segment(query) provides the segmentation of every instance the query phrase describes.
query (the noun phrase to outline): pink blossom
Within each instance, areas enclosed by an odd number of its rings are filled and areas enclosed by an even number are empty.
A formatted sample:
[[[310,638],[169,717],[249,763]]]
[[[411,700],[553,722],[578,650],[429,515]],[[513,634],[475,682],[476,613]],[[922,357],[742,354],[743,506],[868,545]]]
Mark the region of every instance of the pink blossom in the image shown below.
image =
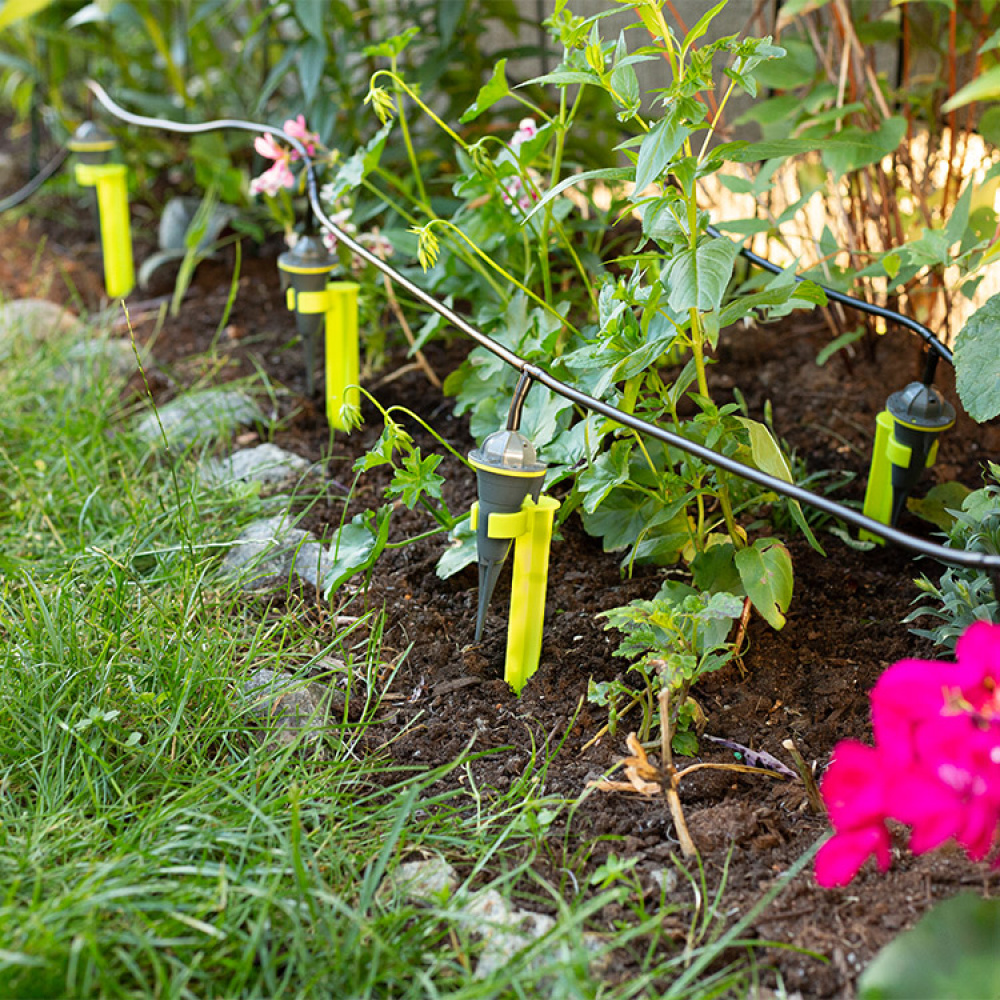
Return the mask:
[[[1000,823],[1000,627],[978,621],[963,634],[957,646],[957,664],[912,660],[898,661],[880,679],[871,694],[874,748],[846,740],[837,746],[821,787],[835,833],[816,856],[816,877],[821,885],[845,885],[873,853],[883,871],[889,862],[886,821],[891,819],[910,826],[910,850],[919,855],[954,838],[974,861],[984,859],[992,849]]]
[[[250,195],[264,194],[274,198],[282,188],[291,188],[295,186],[295,177],[289,167],[287,159],[279,159],[265,172],[250,182]]]
[[[523,143],[535,137],[538,133],[538,129],[533,119],[529,118],[521,119],[518,129],[514,134],[510,143],[511,149],[517,151]]]
[[[302,143],[306,149],[307,154],[311,157],[315,155],[316,145],[319,141],[319,135],[308,130],[305,120],[304,115],[300,114],[294,119],[289,119],[284,122],[283,129],[286,134]],[[298,159],[299,155],[297,151],[292,150],[290,154],[292,160]]]
[[[274,136],[270,133],[267,133],[263,136],[258,136],[254,141],[254,147],[258,154],[265,158],[277,161],[287,159],[288,155],[288,151],[275,140]]]

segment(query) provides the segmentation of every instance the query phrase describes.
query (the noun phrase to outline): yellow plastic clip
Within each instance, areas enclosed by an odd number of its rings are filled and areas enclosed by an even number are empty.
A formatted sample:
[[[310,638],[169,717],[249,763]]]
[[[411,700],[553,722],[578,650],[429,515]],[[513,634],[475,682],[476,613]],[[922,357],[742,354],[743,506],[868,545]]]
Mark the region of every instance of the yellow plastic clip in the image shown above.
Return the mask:
[[[77,163],[75,170],[76,181],[82,186],[96,186],[99,216],[106,292],[110,298],[120,298],[128,295],[134,287],[134,266],[127,194],[126,169],[125,164],[99,164]]]
[[[325,288],[328,299],[326,315],[325,352],[326,364],[326,411],[330,426],[342,430],[350,429],[342,411],[343,406],[358,407],[360,400],[358,386],[360,374],[358,318],[358,299],[359,285],[351,282],[329,282]]]
[[[527,681],[538,668],[541,650],[550,548],[555,513],[561,504],[556,500],[543,494],[536,503],[529,496],[524,500],[521,511],[511,514],[490,514],[489,533],[492,538],[514,538],[514,556],[504,678],[518,695]]]

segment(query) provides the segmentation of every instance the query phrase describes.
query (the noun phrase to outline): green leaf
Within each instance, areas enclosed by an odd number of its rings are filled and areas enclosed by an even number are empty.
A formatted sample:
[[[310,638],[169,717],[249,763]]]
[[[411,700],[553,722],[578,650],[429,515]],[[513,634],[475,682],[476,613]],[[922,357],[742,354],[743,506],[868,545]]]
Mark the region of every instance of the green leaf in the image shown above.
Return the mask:
[[[850,345],[863,337],[865,333],[865,329],[862,325],[840,335],[823,347],[818,353],[816,359],[817,366],[822,366],[839,350]]]
[[[956,387],[963,406],[971,418],[981,423],[1000,414],[1000,292],[985,302],[969,319],[957,336],[954,352],[954,365],[956,373]]]
[[[784,58],[771,60],[756,68],[755,75],[757,82],[765,87],[780,90],[796,88],[811,82],[817,69],[815,52],[810,44],[796,39],[782,37],[781,44],[785,51]],[[782,8],[781,16],[786,17],[787,2]]]
[[[577,482],[578,487],[584,495],[583,508],[587,513],[593,513],[615,487],[621,485],[628,479],[632,445],[631,440],[620,440],[614,442],[609,450],[600,455],[580,473]]]
[[[403,458],[403,468],[398,468],[390,484],[385,490],[386,496],[399,496],[411,511],[424,495],[437,500],[441,500],[441,487],[445,480],[434,471],[442,460],[442,456],[433,454],[422,460],[419,446]]]
[[[294,12],[297,19],[308,34],[314,39],[325,44],[324,15],[326,4],[323,0],[294,0]]]
[[[506,77],[505,70],[507,59],[502,57],[496,64],[490,80],[480,89],[474,102],[464,113],[459,121],[464,124],[473,120],[509,94],[510,90]]]
[[[696,251],[686,249],[676,254],[662,274],[661,280],[669,291],[668,306],[677,313],[683,313],[692,308],[707,311],[718,308],[731,278],[735,259],[739,251],[738,245],[727,239],[709,239],[698,246]]]
[[[31,16],[51,5],[55,0],[7,0],[0,10],[0,31],[18,21]]]
[[[328,598],[344,583],[353,576],[371,568],[384,549],[388,538],[392,510],[391,505],[384,505],[376,511],[367,510],[355,516],[350,522],[339,529],[330,547],[332,565],[324,580],[324,597]]]
[[[859,1000],[950,1000],[957,997],[975,997],[981,1000],[1000,1000],[1000,961],[997,956],[1000,939],[1000,899],[984,899],[972,893],[965,893],[938,904],[911,929],[900,935],[878,953],[859,979]]]
[[[955,523],[956,519],[952,511],[962,511],[964,502],[971,492],[969,488],[958,482],[951,481],[934,485],[923,499],[908,498],[906,504],[909,511],[935,525],[943,531],[948,532]]]
[[[900,115],[884,119],[875,131],[866,131],[853,126],[844,129],[833,139],[826,138],[820,142],[824,162],[837,179],[846,173],[877,162],[894,151],[898,147],[906,132],[906,119]]]
[[[784,544],[772,539],[759,539],[751,546],[740,550],[736,553],[735,562],[742,584],[754,607],[774,629],[781,629],[785,623],[784,613],[790,604],[793,588],[793,574],[790,554]]]
[[[471,519],[466,517],[457,523],[450,534],[451,543],[440,556],[436,568],[436,575],[441,579],[447,579],[478,560],[477,532],[471,528]]]
[[[997,64],[963,87],[943,105],[942,111],[947,113],[974,102],[995,100],[1000,97],[1000,64]]]
[[[596,180],[628,180],[632,178],[633,172],[631,167],[613,167],[609,168],[602,168],[571,175],[565,178],[551,189],[544,196],[522,220],[522,225],[528,221],[564,191],[587,181]]]
[[[305,102],[311,105],[317,95],[325,66],[327,54],[327,50],[325,41],[311,37],[299,50],[299,57],[297,61],[299,77]]]
[[[704,36],[713,19],[727,4],[729,0],[721,0],[717,4],[706,11],[685,36],[682,46],[680,60],[682,64],[685,60],[687,53],[696,40]]]
[[[661,118],[645,137],[640,148],[636,167],[633,200],[637,200],[645,189],[659,178],[687,137],[691,134],[691,130],[682,123],[677,115]]]

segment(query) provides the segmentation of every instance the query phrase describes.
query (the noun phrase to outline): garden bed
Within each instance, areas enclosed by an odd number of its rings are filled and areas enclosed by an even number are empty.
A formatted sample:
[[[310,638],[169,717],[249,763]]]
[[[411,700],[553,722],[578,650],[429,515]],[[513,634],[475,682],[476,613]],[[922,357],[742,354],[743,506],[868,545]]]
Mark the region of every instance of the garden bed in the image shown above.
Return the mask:
[[[367,592],[356,592],[348,608],[385,607],[386,620],[381,657],[390,666],[377,723],[368,730],[368,746],[404,767],[424,768],[454,760],[470,743],[481,757],[451,776],[489,804],[492,789],[504,791],[533,764],[532,755],[552,757],[544,776],[546,793],[575,801],[626,754],[625,737],[638,723],[637,713],[620,720],[617,733],[599,736],[607,711],[587,701],[588,684],[623,677],[628,664],[612,655],[617,641],[597,613],[655,593],[664,571],[644,568],[623,579],[616,554],[605,554],[571,517],[553,546],[541,667],[518,699],[503,681],[507,572],[493,601],[482,643],[473,642],[477,576],[472,567],[443,582],[433,572],[443,542],[435,538],[384,553]],[[936,569],[895,548],[858,552],[826,532],[819,532],[826,558],[813,551],[799,534],[787,540],[795,563],[796,591],[784,630],[775,632],[754,616],[742,659],[706,679],[694,692],[708,719],[706,732],[790,761],[782,743],[790,738],[820,773],[838,739],[870,740],[867,693],[886,666],[903,657],[935,657],[934,647],[901,624],[916,594],[911,578]],[[243,260],[239,291],[213,360],[204,354],[216,337],[230,288],[232,260],[204,263],[177,319],[167,319],[154,344],[149,384],[160,403],[202,377],[218,382],[262,371],[276,388],[277,444],[325,465],[331,485],[301,523],[327,541],[340,523],[354,460],[375,442],[382,426],[369,405],[363,429],[330,442],[322,407],[302,397],[304,377],[291,314],[284,309],[275,261],[266,255]],[[898,330],[877,343],[874,357],[837,355],[821,368],[814,359],[829,336],[816,312],[759,328],[728,330],[712,378],[719,399],[738,385],[758,420],[770,399],[775,429],[811,471],[842,470],[857,474],[837,497],[861,500],[875,418],[887,395],[920,374],[919,344]],[[808,950],[767,952],[787,990],[809,998],[850,996],[856,976],[876,952],[937,902],[970,887],[990,893],[1000,877],[949,848],[914,859],[898,839],[892,870],[883,876],[869,867],[845,890],[823,890],[804,872],[754,924],[755,936]],[[702,770],[682,785],[682,800],[704,865],[708,907],[721,884],[718,912],[729,923],[747,910],[829,828],[824,818],[810,813],[801,783]],[[633,862],[649,908],[659,905],[662,884],[669,899],[692,903],[690,882],[670,875],[678,847],[665,801],[593,790],[551,823],[534,871],[560,892],[573,893],[612,855]],[[0,289],[6,297],[44,296],[92,309],[99,304],[101,269],[96,249],[54,223],[40,253],[45,227],[24,221],[7,227],[0,256]],[[465,423],[417,369],[391,379],[399,357],[367,383],[382,404],[399,403],[422,415],[461,453],[474,446]],[[977,487],[980,464],[1000,452],[1000,429],[959,418],[925,483],[953,478]],[[475,499],[475,481],[458,462],[447,457],[440,467],[453,511]],[[159,285],[132,296],[132,323],[140,341],[151,335],[155,312],[136,303],[170,293],[170,281],[158,275]],[[427,358],[442,377],[458,363],[469,345],[431,346]],[[387,480],[375,470],[362,480],[350,503],[376,505]],[[430,527],[414,514],[393,519],[394,541]],[[552,907],[534,880],[521,886],[534,909]],[[703,740],[703,760],[733,760],[732,752]],[[635,971],[623,952],[607,974],[622,981]],[[611,929],[624,911],[599,913],[594,930]],[[950,371],[942,370],[939,385],[954,400]],[[905,514],[903,527],[926,534],[926,526]],[[133,400],[145,391],[135,378],[125,394]],[[435,445],[409,426],[426,453]],[[326,617],[316,614],[317,629],[331,628]],[[688,924],[678,921],[675,934],[682,941]],[[498,857],[495,865],[508,867],[517,859]]]

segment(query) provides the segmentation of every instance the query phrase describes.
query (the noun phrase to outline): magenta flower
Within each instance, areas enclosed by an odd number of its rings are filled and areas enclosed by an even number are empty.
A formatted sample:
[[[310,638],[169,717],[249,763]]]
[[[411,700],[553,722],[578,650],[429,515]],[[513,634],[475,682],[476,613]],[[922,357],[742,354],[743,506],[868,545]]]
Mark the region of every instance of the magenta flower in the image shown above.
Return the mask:
[[[258,154],[265,158],[277,161],[288,159],[288,151],[275,140],[274,136],[270,133],[267,133],[263,136],[258,136],[254,141],[254,147]]]
[[[914,660],[901,661],[886,671],[870,694],[875,744],[874,748],[846,740],[837,746],[821,787],[835,833],[816,856],[816,880],[824,886],[847,885],[871,854],[885,871],[890,859],[886,820],[891,819],[911,827],[910,850],[919,855],[953,839],[963,846],[971,860],[981,860],[991,852],[1000,825],[1000,627],[978,621],[958,640],[956,664]]]

